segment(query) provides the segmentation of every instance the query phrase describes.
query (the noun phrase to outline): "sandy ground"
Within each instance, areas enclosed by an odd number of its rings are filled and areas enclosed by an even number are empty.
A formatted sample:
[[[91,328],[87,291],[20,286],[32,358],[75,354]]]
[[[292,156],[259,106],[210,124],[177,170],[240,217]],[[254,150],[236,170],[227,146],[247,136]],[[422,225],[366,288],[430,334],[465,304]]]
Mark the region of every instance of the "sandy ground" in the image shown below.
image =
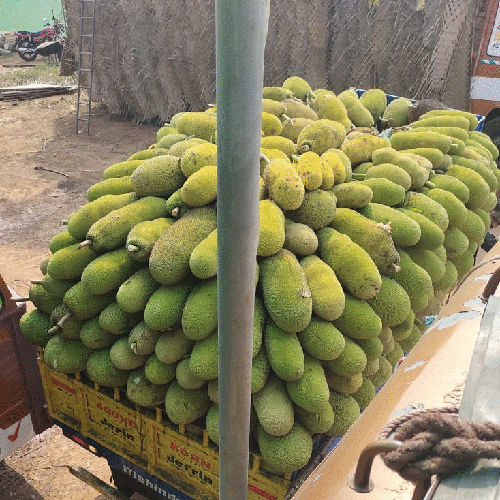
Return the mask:
[[[126,121],[111,118],[102,110],[96,109],[97,116],[93,117],[90,136],[75,134],[75,108],[76,94],[22,102],[0,102],[0,273],[10,287],[21,295],[26,295],[30,280],[40,278],[39,263],[48,252],[48,240],[63,228],[60,221],[85,202],[86,189],[101,178],[101,173],[107,166],[125,159],[133,152],[146,148],[154,141],[155,128],[146,126],[138,126]],[[82,466],[107,482],[110,478],[110,471],[105,460],[96,457],[63,436],[58,427],[50,429],[7,458],[0,466],[0,499],[86,500],[103,499],[97,492],[75,478],[65,469],[65,465]],[[0,58],[0,71],[12,71],[17,68],[2,68],[2,63],[20,62],[19,57]],[[56,173],[34,169],[39,166],[65,173],[67,177]]]

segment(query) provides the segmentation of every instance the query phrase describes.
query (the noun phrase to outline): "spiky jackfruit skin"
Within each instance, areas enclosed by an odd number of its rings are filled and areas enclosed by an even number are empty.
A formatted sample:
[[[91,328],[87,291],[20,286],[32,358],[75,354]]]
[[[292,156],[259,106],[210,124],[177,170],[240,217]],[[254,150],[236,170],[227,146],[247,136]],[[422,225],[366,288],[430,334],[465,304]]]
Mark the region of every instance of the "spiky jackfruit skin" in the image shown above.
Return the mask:
[[[294,210],[300,207],[304,198],[305,189],[303,183],[294,167],[286,160],[272,160],[266,167],[263,176],[267,189],[271,198],[276,202],[278,206],[284,210]]]
[[[335,177],[334,170],[331,164],[324,160],[322,155],[321,159],[322,171],[322,180],[321,189],[326,190],[330,190],[334,186],[335,182]]]
[[[171,217],[174,219],[178,219],[180,218],[192,209],[192,207],[183,201],[182,196],[182,188],[180,188],[171,195],[166,201],[166,211],[169,217]]]
[[[352,140],[344,142],[341,147],[343,152],[347,155],[352,165],[356,165],[365,162],[371,161],[373,153],[378,149],[390,146],[390,140],[377,136],[365,134]]]
[[[339,356],[333,360],[322,361],[323,366],[332,373],[342,376],[347,377],[363,372],[367,364],[367,358],[363,350],[354,341],[349,338],[345,338],[345,348]]]
[[[394,349],[395,345],[395,341],[393,337],[391,337],[390,340],[384,343],[383,344],[384,349],[383,350],[383,357]]]
[[[199,138],[209,141],[211,141],[215,135],[217,127],[217,123],[215,118],[207,113],[199,112],[186,112],[180,116],[176,123],[175,128],[182,134]]]
[[[315,255],[311,255],[301,260],[300,264],[305,274],[312,298],[312,308],[314,313],[320,318],[331,321],[336,319],[343,313],[345,302],[344,292],[332,268]]]
[[[399,263],[399,257],[389,232],[382,228],[377,223],[350,209],[346,208],[338,208],[335,217],[330,226],[338,231],[349,236],[353,241],[364,249],[368,253],[375,264],[381,272],[389,272]]]
[[[266,463],[277,473],[281,473],[292,472],[305,466],[310,459],[312,453],[313,443],[310,433],[300,424],[295,422],[290,432],[283,436],[273,436],[267,433],[259,426],[257,432],[257,440],[261,454]]]
[[[37,309],[33,309],[23,315],[20,319],[19,323],[21,331],[32,343],[38,346],[44,347],[52,335],[47,332],[52,326],[49,314],[46,313]]]
[[[281,134],[282,130],[282,124],[279,118],[273,114],[263,111],[262,114],[262,130],[265,136],[276,136]]]
[[[128,344],[130,348],[135,354],[144,355],[151,355],[154,351],[156,342],[161,335],[161,333],[150,329],[144,322],[140,322],[133,327],[128,337]]]
[[[343,171],[345,175],[345,179],[344,181],[349,182],[352,178],[352,164],[350,159],[342,149],[333,149],[328,151],[328,153],[334,153],[341,161],[344,167]],[[335,180],[335,184],[342,183],[337,178],[337,172],[335,169],[335,174],[336,178]]]
[[[304,373],[304,354],[300,343],[296,335],[284,331],[273,323],[269,323],[266,327],[265,334],[265,343],[268,360],[275,374],[281,379],[287,381],[294,381],[300,379]]]
[[[297,140],[297,148],[300,153],[304,153],[311,151],[321,155],[329,149],[335,147],[336,142],[330,126],[323,122],[315,121],[302,129]]]
[[[87,320],[99,314],[103,309],[114,301],[115,293],[111,292],[101,295],[95,295],[88,292],[81,282],[79,282],[67,291],[64,297],[63,301],[66,306],[74,317],[80,320]]]
[[[417,131],[409,131],[407,132],[399,132],[391,136],[390,142],[392,147],[397,150],[411,149],[423,147],[431,147],[439,150],[444,153],[448,153],[451,147],[452,141],[451,137],[436,133],[427,131],[423,132]]]
[[[354,296],[361,299],[368,299],[374,297],[379,291],[381,284],[381,280],[380,273],[367,252],[351,240],[349,236],[343,234],[330,228],[325,228],[317,232],[319,244],[319,254],[322,260],[328,264],[333,270],[335,274],[344,287]]]
[[[387,126],[392,127],[398,127],[406,125],[409,123],[409,115],[410,109],[412,105],[411,101],[405,98],[399,98],[395,99],[388,104],[383,114],[382,119],[382,123]]]
[[[126,248],[114,250],[100,256],[95,259],[86,266],[82,273],[81,282],[89,293],[97,295],[102,295],[116,289],[138,269],[138,263],[131,258]]]
[[[399,250],[400,260],[400,271],[387,274],[402,286],[410,298],[412,308],[414,312],[418,312],[424,309],[427,305],[430,298],[433,294],[433,288],[431,279],[425,270],[421,267],[414,263],[406,252]]]
[[[185,115],[185,112],[179,112],[175,114],[170,118],[170,122],[169,125],[175,128],[177,128],[177,123],[178,125],[179,120],[184,113]]]
[[[333,187],[332,191],[335,195],[337,200],[337,207],[344,208],[360,208],[364,207],[370,203],[373,197],[373,192],[369,187],[358,182],[352,181],[351,182],[340,184]]]
[[[296,222],[305,224],[315,231],[327,226],[334,218],[336,213],[336,198],[332,191],[317,190],[305,193],[303,201],[300,207],[296,210],[288,212],[287,216],[291,218]]]
[[[182,328],[186,336],[194,340],[201,340],[209,336],[217,327],[217,279],[211,279],[198,284],[191,292],[187,298],[183,311],[181,320]]]
[[[330,397],[329,402],[332,407],[335,417],[332,427],[328,430],[327,434],[333,437],[342,436],[346,433],[351,426],[360,416],[360,408],[355,399],[351,396],[337,393],[333,391],[330,391]]]
[[[87,365],[87,361],[92,353],[92,350],[82,344],[79,340],[71,339],[65,339],[58,335],[55,335],[48,340],[45,346],[43,354],[43,361],[52,369],[57,372],[69,374],[76,373],[85,370]]]
[[[430,174],[429,181],[433,183],[436,187],[451,193],[457,198],[464,204],[468,202],[470,194],[469,190],[466,185],[456,178],[448,175],[440,174]]]
[[[484,148],[479,144],[469,140],[467,145],[464,144],[465,147],[461,150],[454,152],[454,154],[462,156],[469,159],[472,159],[485,166],[488,168],[492,159],[491,153]]]
[[[416,245],[421,237],[421,229],[417,222],[403,213],[387,206],[375,203],[371,203],[360,211],[362,215],[376,222],[390,226],[390,232],[393,240],[396,245],[406,247]]]
[[[65,317],[64,322],[60,325],[59,335],[64,338],[69,339],[78,339],[80,336],[80,332],[83,321],[78,319],[73,315],[63,302],[61,305],[55,308],[51,315],[51,321],[54,326],[59,323],[62,318]]]
[[[67,290],[77,283],[73,280],[58,280],[47,274],[44,277],[39,284],[43,287],[50,296],[54,299],[62,299]]]
[[[92,353],[88,359],[86,367],[87,374],[92,381],[103,387],[121,387],[125,386],[130,372],[126,370],[122,370],[115,367],[111,362],[109,349],[102,349]]]
[[[110,347],[110,360],[115,367],[122,370],[132,370],[144,365],[148,359],[148,355],[139,355],[134,353],[129,346],[127,337],[121,337]]]
[[[476,116],[471,113],[462,111],[454,110],[432,110],[420,116],[420,119],[426,119],[431,117],[460,116],[466,118],[469,122],[469,130],[475,130],[478,125],[478,120]]]
[[[188,178],[193,174],[205,166],[217,164],[217,145],[210,143],[201,143],[203,144],[196,145],[190,148],[181,156],[180,165],[181,170],[185,177]]]
[[[347,294],[345,296],[345,307],[340,317],[333,322],[335,326],[345,335],[353,339],[365,339],[378,336],[381,330],[382,326],[381,320],[375,312],[366,301],[358,299]]]
[[[341,332],[330,322],[313,317],[310,323],[306,329],[298,333],[298,338],[304,351],[315,358],[321,360],[332,360],[337,358],[342,352],[345,346],[345,339]]]
[[[127,397],[132,403],[145,407],[153,407],[162,404],[164,400],[167,387],[168,386],[152,384],[145,375],[144,367],[141,367],[129,373],[127,381],[126,393]]]
[[[277,253],[283,246],[285,239],[285,218],[281,209],[272,200],[263,200],[259,202],[259,211],[260,221],[259,238],[257,251],[257,255],[266,257]]]
[[[333,173],[334,177],[334,184],[340,184],[346,181],[347,177],[346,167],[343,161],[347,161],[349,166],[349,181],[352,174],[349,160],[340,150],[329,150],[321,155],[322,163],[331,169]],[[341,152],[344,158],[339,155],[339,151]],[[321,187],[325,190],[327,188]]]
[[[207,279],[216,276],[217,272],[217,229],[215,229],[203,240],[195,247],[190,257],[189,262],[190,269],[194,276],[200,279]]]
[[[205,380],[201,379],[194,375],[189,366],[190,358],[185,358],[176,365],[176,377],[177,381],[182,388],[187,389],[198,389],[202,387],[206,384]]]
[[[440,281],[436,282],[434,285],[434,289],[441,291],[447,291],[451,289],[456,283],[458,278],[458,273],[454,263],[449,260],[445,261],[445,273]]]
[[[158,288],[150,297],[144,310],[144,319],[147,325],[152,329],[158,331],[164,331],[180,323],[185,303],[188,296],[194,284],[192,280],[190,280],[171,286]]]
[[[102,328],[99,324],[99,318],[95,317],[83,323],[80,330],[79,335],[81,342],[86,346],[94,350],[102,349],[111,346],[116,341],[116,337],[110,332]]]
[[[334,140],[334,144],[333,148],[339,148],[346,138],[346,129],[344,125],[340,122],[327,119],[323,118],[318,120],[317,123],[327,126],[331,131],[333,135]]]
[[[403,350],[399,344],[399,343],[395,342],[395,346],[394,347],[390,352],[385,355],[385,357],[389,362],[394,370],[398,362],[404,355],[404,354]]]
[[[283,81],[282,87],[291,91],[297,97],[302,100],[306,100],[307,96],[313,91],[307,81],[300,77],[296,76],[292,76]]]
[[[364,351],[368,361],[367,365],[377,358],[379,358],[383,351],[383,344],[379,337],[372,337],[367,339],[355,339],[356,342]]]
[[[310,322],[312,311],[312,302],[311,293],[303,270],[296,258],[290,251],[283,249],[276,254],[261,261],[259,274],[263,292],[263,297],[266,308],[274,322],[282,329],[288,332],[297,332],[303,330]]]
[[[293,92],[286,88],[279,87],[275,86],[268,86],[263,88],[263,99],[269,99],[280,102],[286,99],[293,97]]]
[[[417,121],[413,122],[411,126],[414,128],[423,127],[449,127],[458,128],[464,131],[468,131],[469,127],[469,121],[465,118],[457,115],[451,116],[442,115],[440,116],[422,118]],[[465,138],[468,138],[467,132],[465,132]]]
[[[201,168],[190,176],[185,182],[181,190],[181,195],[184,202],[193,207],[201,207],[207,205],[216,199],[217,195],[217,167],[213,165],[209,165]]]
[[[352,396],[358,404],[361,410],[364,410],[370,403],[374,398],[376,393],[374,384],[368,379],[364,378],[361,385],[356,392],[353,393]]]
[[[487,149],[490,153],[492,155],[492,159],[495,161],[499,158],[499,151],[495,144],[492,141],[490,137],[482,132],[474,131],[469,131],[469,138],[477,142]]]
[[[459,222],[456,226],[461,232],[463,232],[469,241],[478,245],[482,243],[484,239],[486,232],[484,229],[484,225],[483,221],[480,216],[471,210],[467,209],[467,214],[465,218]]]
[[[252,397],[253,405],[256,412],[259,423],[266,432],[273,436],[282,436],[288,433],[292,429],[294,422],[294,409],[292,401],[288,395],[285,383],[276,376],[271,376],[264,387]]]
[[[177,381],[173,381],[169,386],[166,392],[165,399],[165,407],[169,420],[176,424],[189,424],[202,417],[206,414],[210,406],[210,401],[205,387],[198,389],[188,390],[181,387]]]
[[[159,130],[158,128],[156,139],[157,137],[157,142],[163,137],[170,134],[174,134],[178,133],[178,130],[174,127],[169,125],[167,126],[162,126]]]
[[[414,210],[408,209],[397,209],[402,213],[415,221],[419,224],[421,231],[421,235],[419,240],[416,245],[419,248],[434,250],[443,244],[444,240],[444,232],[433,222],[421,213]]]
[[[497,192],[498,184],[498,180],[494,172],[487,166],[478,161],[460,156],[452,155],[453,165],[456,165],[468,168],[474,171],[479,174],[488,185],[491,191]]]
[[[361,104],[370,112],[374,120],[376,120],[382,116],[387,106],[387,99],[385,94],[383,90],[379,89],[369,89],[363,93],[359,99]]]
[[[304,373],[302,377],[295,381],[291,381],[287,382],[286,386],[289,396],[295,404],[305,410],[314,413],[319,412],[328,404],[329,394],[328,386],[323,367],[318,360],[306,355],[304,359]]]
[[[191,354],[189,366],[193,374],[197,377],[204,380],[210,380],[218,378],[218,339],[217,332],[215,332],[202,340],[195,341]]]
[[[455,227],[449,227],[445,232],[445,239],[443,245],[446,250],[447,256],[450,260],[460,256],[466,252],[469,245],[469,242],[467,238],[464,233]]]
[[[396,165],[389,163],[381,163],[368,168],[366,175],[366,179],[385,178],[395,183],[404,188],[405,191],[409,190],[411,186],[412,182],[410,175],[402,168]]]
[[[411,333],[411,332],[415,318],[415,314],[411,310],[410,312],[405,320],[399,324],[391,327],[393,338],[398,342],[408,337]]]
[[[164,285],[174,285],[189,275],[189,259],[194,248],[216,228],[216,214],[214,208],[199,208],[190,211],[170,226],[156,242],[151,253],[149,264],[150,271],[154,279]]]
[[[218,404],[213,404],[209,409],[206,415],[205,422],[205,427],[208,435],[211,441],[218,445],[219,443],[219,409]]]
[[[463,278],[474,265],[474,254],[469,251],[465,251],[462,255],[450,257],[450,259],[453,263],[457,271],[457,279],[459,280]]]
[[[285,219],[285,240],[283,246],[298,256],[305,256],[313,254],[316,252],[318,245],[318,240],[314,231],[307,225],[295,222],[289,219]]]
[[[281,151],[286,154],[289,159],[292,155],[296,154],[296,147],[295,143],[291,140],[287,138],[279,136],[267,136],[261,138],[261,147],[267,149],[276,149]]]
[[[286,112],[286,108],[283,103],[275,100],[263,98],[262,101],[262,110],[263,112],[272,114],[279,117]]]
[[[316,112],[303,102],[301,100],[294,98],[286,99],[281,103],[285,106],[285,114],[286,118],[293,119],[298,118],[310,119],[312,121],[316,121],[318,118]]]
[[[127,236],[126,247],[129,252],[132,259],[138,262],[147,262],[155,242],[175,220],[168,218],[159,218],[151,221],[147,221],[141,222],[134,226]]]
[[[265,385],[268,379],[271,368],[265,353],[265,349],[261,349],[252,359],[251,380],[251,394],[259,393]],[[218,396],[216,393],[218,386],[217,379],[210,380],[208,389],[210,398],[212,401],[218,403]]]
[[[328,383],[328,387],[338,393],[349,395],[355,393],[360,387],[363,381],[363,377],[361,373],[354,375],[350,377],[342,377],[326,371],[325,375]]]
[[[427,148],[423,147],[421,148],[417,148],[401,150],[400,152],[404,154],[413,154],[418,155],[425,158],[430,161],[433,167],[437,169],[443,161],[444,155],[440,150],[433,148]]]
[[[382,204],[391,207],[402,203],[405,197],[405,189],[400,185],[391,181],[386,178],[381,178],[376,177],[372,178],[369,178],[362,181],[360,183],[370,188],[373,194],[372,203]]]
[[[309,412],[299,407],[295,407],[295,415],[303,426],[312,434],[324,433],[328,431],[333,424],[335,418],[332,407],[328,403],[321,411],[314,413]]]
[[[113,302],[104,309],[99,315],[99,324],[101,328],[115,335],[122,335],[129,332],[142,318],[142,314],[136,314],[132,315],[122,311],[117,303]]]
[[[446,210],[441,204],[422,193],[413,192],[409,192],[406,196],[404,204],[404,208],[423,215],[436,224],[443,232],[448,228],[449,222],[448,214]]]
[[[403,351],[403,352],[407,353],[411,351],[423,334],[421,332],[415,325],[412,330],[410,335],[405,339],[400,341],[399,343]]]
[[[266,311],[264,305],[261,300],[258,296],[255,297],[254,308],[253,328],[252,359],[257,355],[260,350],[262,345],[263,333],[265,325],[266,315]]]
[[[171,364],[176,362],[181,359],[190,352],[193,346],[193,341],[185,336],[184,332],[180,329],[163,333],[156,343],[155,348],[155,353],[159,361],[166,364]]]
[[[357,96],[350,95],[342,96],[340,93],[339,97],[342,101],[347,111],[349,118],[356,127],[369,127],[373,126],[374,122],[373,118],[370,112],[367,108],[365,108],[358,98]]]
[[[487,232],[491,225],[490,215],[484,210],[479,208],[477,209],[473,209],[472,211],[482,219],[484,225],[485,231],[486,232]]]
[[[181,158],[184,153],[191,148],[197,145],[207,143],[204,139],[193,137],[189,137],[182,140],[176,142],[170,147],[168,151],[170,156],[174,156],[180,158]]]
[[[132,183],[131,176],[122,176],[124,177],[106,179],[91,186],[87,191],[87,200],[90,202],[94,201],[106,195],[118,195],[133,192],[134,190]]]
[[[341,100],[333,93],[329,92],[321,95],[317,95],[312,104],[313,109],[317,112],[319,118],[329,119],[335,121],[341,122],[348,119],[347,109]]]
[[[323,179],[322,176],[322,172],[323,168],[321,159],[319,155],[311,151],[308,151],[300,156],[297,161],[298,162],[292,164],[296,169],[307,191],[312,191],[321,187]]]
[[[391,376],[393,372],[393,368],[391,364],[385,357],[380,357],[380,364],[379,368],[375,374],[368,377],[368,378],[376,388],[385,384]]]
[[[440,259],[443,264],[446,264],[447,257],[446,254],[446,249],[443,247],[445,246],[441,246],[431,251]]]
[[[447,175],[450,175],[462,181],[468,188],[470,193],[469,201],[467,203],[467,207],[473,210],[477,208],[483,208],[484,202],[488,195],[490,190],[488,185],[481,175],[469,168],[458,165],[452,165],[447,171]]]
[[[291,119],[285,119],[282,124],[282,130],[280,135],[286,138],[291,140],[295,143],[297,142],[299,135],[303,128],[304,128],[311,123],[313,123],[313,119],[305,118],[300,117],[294,118],[287,117]]]
[[[141,166],[142,160],[128,160],[126,161],[120,162],[112,165],[106,168],[103,173],[103,179],[116,178],[132,175],[135,169]]]
[[[465,219],[467,214],[467,210],[462,202],[452,193],[439,188],[435,188],[433,189],[425,189],[424,192],[426,196],[437,202],[444,207],[448,215],[449,224],[455,226]]]
[[[368,360],[367,366],[363,372],[362,374],[365,378],[370,376],[374,374],[378,371],[380,364],[380,356],[376,358],[371,360]],[[383,349],[383,344],[382,347],[381,352]]]
[[[60,299],[52,296],[48,292],[43,285],[35,284],[30,286],[29,293],[29,299],[35,307],[48,314],[51,314],[55,308],[59,305]]]
[[[56,253],[57,251],[61,249],[77,243],[80,241],[73,236],[67,231],[63,231],[55,235],[51,240],[49,244],[49,249],[52,254]]]
[[[188,136],[184,134],[174,133],[176,134],[169,134],[161,138],[157,143],[158,148],[166,149],[170,153],[169,149],[176,144],[188,140]],[[200,143],[197,139],[196,144]]]
[[[146,376],[149,381],[154,384],[160,385],[164,385],[169,383],[175,378],[176,368],[176,364],[174,363],[170,364],[162,363],[157,356],[153,353],[148,359],[144,367]]]
[[[62,248],[51,256],[47,266],[47,272],[52,278],[60,280],[72,280],[79,279],[83,271],[90,262],[96,257],[96,253],[92,249],[87,246],[80,249],[78,243],[67,247]]]
[[[443,277],[446,270],[445,265],[439,257],[434,253],[432,251],[418,248],[409,248],[405,250],[414,263],[415,263],[424,269],[432,280],[433,284],[439,282]]]
[[[159,285],[155,282],[147,268],[143,268],[138,271],[128,278],[119,288],[116,295],[116,300],[121,309],[125,312],[130,313],[136,313],[144,310],[150,297]]]

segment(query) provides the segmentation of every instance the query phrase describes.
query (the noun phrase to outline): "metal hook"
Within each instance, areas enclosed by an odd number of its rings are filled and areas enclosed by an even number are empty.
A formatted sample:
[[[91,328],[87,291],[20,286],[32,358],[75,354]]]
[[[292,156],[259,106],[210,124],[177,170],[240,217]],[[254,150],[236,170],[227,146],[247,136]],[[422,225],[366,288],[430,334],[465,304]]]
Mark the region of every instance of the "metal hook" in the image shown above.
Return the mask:
[[[350,476],[347,481],[350,488],[359,493],[367,493],[373,490],[375,484],[370,479],[370,475],[374,457],[379,454],[397,450],[402,444],[400,441],[389,439],[385,439],[372,442],[364,448],[359,457],[357,466],[354,474]]]

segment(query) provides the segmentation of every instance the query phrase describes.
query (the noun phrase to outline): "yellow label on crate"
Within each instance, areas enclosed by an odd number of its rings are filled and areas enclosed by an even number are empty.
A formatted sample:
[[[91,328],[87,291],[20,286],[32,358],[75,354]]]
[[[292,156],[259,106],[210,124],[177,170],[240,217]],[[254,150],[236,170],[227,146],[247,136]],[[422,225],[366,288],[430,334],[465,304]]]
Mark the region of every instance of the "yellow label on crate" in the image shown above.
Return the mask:
[[[84,414],[81,385],[77,380],[69,378],[67,375],[50,370],[44,363],[39,362],[40,369],[50,416],[68,425],[77,431],[81,432],[83,427],[82,420]]]
[[[85,409],[87,416],[87,425],[86,434],[113,451],[140,464],[145,462],[143,456],[143,447],[144,435],[142,431],[142,421],[140,413],[109,397],[85,385],[84,392]]]

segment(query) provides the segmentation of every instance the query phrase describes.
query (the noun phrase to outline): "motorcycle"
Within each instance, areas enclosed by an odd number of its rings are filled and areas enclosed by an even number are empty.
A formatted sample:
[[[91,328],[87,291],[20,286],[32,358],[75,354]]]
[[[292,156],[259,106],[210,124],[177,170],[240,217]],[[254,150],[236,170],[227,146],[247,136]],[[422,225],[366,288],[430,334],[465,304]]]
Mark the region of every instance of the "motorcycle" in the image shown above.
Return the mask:
[[[59,37],[63,31],[63,26],[60,20],[54,17],[54,14],[52,17],[53,24],[51,25],[47,23],[43,29],[37,32],[33,32],[22,30],[16,30],[14,33],[16,44],[15,42],[15,47],[20,57],[24,60],[30,62],[35,60],[38,54],[36,50],[38,46],[46,42],[52,41]]]

